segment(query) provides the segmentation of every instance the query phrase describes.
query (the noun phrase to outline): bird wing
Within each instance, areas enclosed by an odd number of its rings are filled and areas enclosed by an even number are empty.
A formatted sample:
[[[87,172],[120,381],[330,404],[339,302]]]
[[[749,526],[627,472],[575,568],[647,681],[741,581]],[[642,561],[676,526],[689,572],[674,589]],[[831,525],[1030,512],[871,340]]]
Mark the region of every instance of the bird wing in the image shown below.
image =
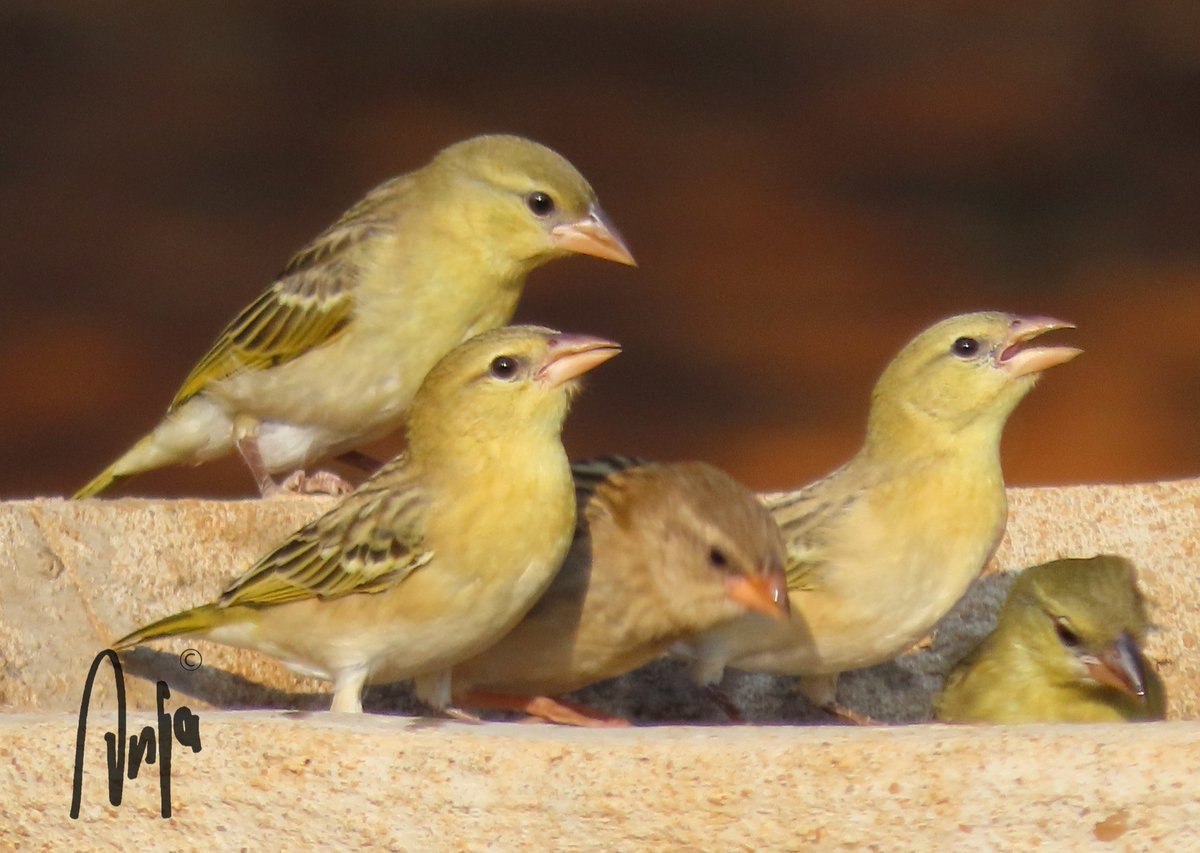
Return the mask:
[[[640,458],[613,454],[576,461],[571,464],[578,507],[582,508],[598,488],[613,474],[648,464],[648,461]]]
[[[370,253],[364,250],[371,243],[390,235],[395,229],[395,208],[385,202],[394,195],[398,178],[377,188],[292,258],[270,287],[243,311],[222,331],[215,344],[193,369],[174,398],[170,407],[172,411],[211,384],[236,373],[267,368],[287,362],[334,339],[348,327],[355,304],[354,294],[363,262]]]
[[[424,546],[420,531],[426,501],[412,476],[406,476],[403,457],[389,463],[343,502],[296,533],[255,565],[222,594],[219,603],[222,607],[240,605],[255,606],[274,605],[311,598],[332,599],[354,594],[382,592],[393,588],[433,558],[433,552]]]
[[[827,563],[825,556],[825,543],[830,529],[860,498],[866,490],[866,484],[849,485],[855,478],[851,476],[848,468],[844,467],[824,478],[796,491],[764,495],[762,500],[781,530],[787,547],[787,562],[786,571],[789,590],[813,590],[821,585],[823,571]]]

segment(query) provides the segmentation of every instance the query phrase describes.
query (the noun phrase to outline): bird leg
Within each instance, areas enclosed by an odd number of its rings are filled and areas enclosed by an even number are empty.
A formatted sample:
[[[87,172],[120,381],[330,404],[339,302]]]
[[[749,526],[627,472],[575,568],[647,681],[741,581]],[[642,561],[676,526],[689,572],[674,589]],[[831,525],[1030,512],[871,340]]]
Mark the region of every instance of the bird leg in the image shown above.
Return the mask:
[[[235,445],[255,480],[264,498],[271,498],[318,494],[343,495],[354,491],[354,486],[332,472],[320,471],[310,475],[301,470],[297,470],[287,477],[282,484],[277,484],[270,475],[263,461],[257,440],[257,422],[246,420],[235,424]]]
[[[824,712],[841,720],[856,725],[872,725],[878,722],[868,716],[855,711],[839,703],[836,696],[838,673],[828,675],[817,675],[803,676],[795,683],[795,689],[810,702]]]
[[[468,691],[458,698],[462,704],[474,707],[521,712],[531,716],[522,722],[538,721],[583,727],[627,727],[631,725],[626,719],[607,715],[582,705],[562,701],[545,696],[529,697],[483,691]]]
[[[730,722],[739,723],[745,722],[744,715],[738,706],[717,683],[704,686],[703,690],[708,699],[716,705],[726,716]]]
[[[280,492],[280,488],[271,477],[265,467],[258,447],[256,435],[252,433],[239,435],[236,441],[236,446],[245,463],[254,477],[263,497],[274,497]]]
[[[855,711],[837,702],[834,702],[827,705],[820,706],[821,710],[830,715],[838,719],[851,724],[864,726],[869,725],[879,725],[878,721],[867,715]]]
[[[337,671],[334,675],[334,694],[330,711],[335,712],[362,713],[362,691],[369,671],[366,666],[355,666]]]

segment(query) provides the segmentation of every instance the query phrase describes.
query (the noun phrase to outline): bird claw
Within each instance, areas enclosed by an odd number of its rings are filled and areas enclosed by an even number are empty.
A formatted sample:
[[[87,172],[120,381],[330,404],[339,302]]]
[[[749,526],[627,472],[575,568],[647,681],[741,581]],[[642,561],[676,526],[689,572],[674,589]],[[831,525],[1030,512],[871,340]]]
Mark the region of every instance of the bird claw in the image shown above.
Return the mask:
[[[309,474],[302,470],[297,470],[291,474],[281,483],[275,486],[266,497],[295,497],[313,495],[321,495],[342,496],[354,491],[354,486],[343,478],[330,471],[319,471]]]
[[[524,709],[532,716],[521,722],[537,720],[571,726],[597,728],[615,728],[630,727],[631,723],[623,718],[611,716],[579,704],[569,703],[544,696],[530,698]]]
[[[717,706],[726,716],[731,723],[745,723],[745,718],[740,708],[718,684],[711,684],[704,687],[704,692],[711,702]]]
[[[859,726],[878,725],[878,721],[867,715],[861,713],[835,702],[820,706],[821,710],[840,720],[850,724]]]
[[[609,716],[582,705],[570,703],[544,696],[524,696],[484,691],[470,691],[456,697],[456,701],[476,707],[520,712],[527,715],[519,720],[520,723],[552,723],[582,727],[630,727],[630,723],[622,718]]]
[[[441,713],[445,716],[461,722],[473,724],[480,724],[484,721],[479,717],[467,711],[453,706],[450,706],[445,708],[441,709]]]

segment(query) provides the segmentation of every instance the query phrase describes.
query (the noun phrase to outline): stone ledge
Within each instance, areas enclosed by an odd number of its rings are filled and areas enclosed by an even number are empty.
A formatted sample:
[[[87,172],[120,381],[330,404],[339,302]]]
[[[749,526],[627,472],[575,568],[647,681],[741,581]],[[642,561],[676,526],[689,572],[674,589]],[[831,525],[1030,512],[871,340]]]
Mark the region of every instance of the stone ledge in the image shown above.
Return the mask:
[[[510,850],[543,847],[555,850],[788,850],[814,845],[823,850],[899,849],[972,851],[1050,849],[1137,849],[1193,849],[1200,841],[1200,804],[1194,781],[1200,762],[1200,722],[1086,726],[956,727],[933,725],[870,728],[769,726],[667,727],[597,731],[496,723],[477,726],[394,717],[266,712],[201,713],[202,752],[196,754],[176,744],[172,761],[172,818],[161,820],[157,767],[144,767],[136,780],[125,782],[123,805],[113,809],[106,799],[102,733],[113,714],[95,714],[90,722],[79,820],[69,820],[75,715],[0,715],[0,849],[276,849]],[[130,716],[131,731],[154,721],[143,713]]]
[[[1200,847],[1200,804],[1194,781],[1200,765],[1200,721],[1111,726],[950,727],[704,726],[588,731],[495,723],[476,726],[390,716],[349,717],[321,713],[208,710],[252,706],[325,708],[324,685],[295,678],[265,657],[198,642],[205,665],[189,674],[178,663],[185,641],[130,655],[125,666],[131,708],[153,709],[156,677],[171,684],[168,711],[185,704],[200,713],[204,749],[199,755],[175,744],[172,819],[159,819],[158,766],[144,766],[118,810],[106,805],[102,737],[115,705],[111,676],[102,668],[93,702],[81,819],[68,819],[76,714],[86,672],[96,651],[138,623],[210,598],[276,540],[328,505],[318,500],[259,502],[35,500],[0,505],[0,710],[0,849],[238,849],[380,846],[395,849],[509,849],[537,845],[566,850],[721,849],[1015,849],[1147,849]],[[1200,480],[1140,485],[1013,489],[1008,533],[988,573],[941,625],[931,646],[844,679],[842,701],[883,720],[921,720],[947,665],[988,629],[1012,570],[1057,557],[1117,551],[1137,562],[1159,626],[1147,647],[1169,683],[1172,719],[1197,720],[1200,701],[1200,576],[1196,564],[1200,511]],[[668,662],[584,692],[585,700],[638,721],[720,719]],[[783,680],[735,675],[732,691],[754,720],[804,720],[808,711]],[[384,687],[367,696],[376,710],[409,708],[403,695]],[[152,720],[140,711],[131,716],[130,734]]]
[[[75,502],[47,499],[0,503],[0,711],[76,711],[83,682],[94,654],[126,631],[165,614],[212,599],[234,577],[283,536],[330,505],[328,499],[229,502],[123,500]],[[927,718],[930,700],[948,666],[989,630],[1012,571],[1053,558],[1113,551],[1134,559],[1160,629],[1150,637],[1147,651],[1160,667],[1170,690],[1170,719],[1200,719],[1200,566],[1200,480],[1120,486],[1085,486],[1011,489],[1008,532],[989,570],[939,628],[930,647],[843,678],[841,701],[882,721],[913,721]],[[164,679],[195,708],[328,708],[325,683],[297,678],[266,656],[198,641],[179,640],[136,651],[127,660],[130,708],[154,708],[153,679]],[[628,677],[583,691],[580,698],[605,710],[641,721],[721,721],[721,714],[693,691],[678,666],[664,661]],[[753,721],[794,721],[815,718],[786,680],[734,673],[728,686]],[[406,691],[376,686],[365,697],[369,710],[414,709]],[[181,669],[178,655],[191,645],[201,652],[204,664],[196,673]],[[113,708],[111,686],[102,678],[96,701]]]

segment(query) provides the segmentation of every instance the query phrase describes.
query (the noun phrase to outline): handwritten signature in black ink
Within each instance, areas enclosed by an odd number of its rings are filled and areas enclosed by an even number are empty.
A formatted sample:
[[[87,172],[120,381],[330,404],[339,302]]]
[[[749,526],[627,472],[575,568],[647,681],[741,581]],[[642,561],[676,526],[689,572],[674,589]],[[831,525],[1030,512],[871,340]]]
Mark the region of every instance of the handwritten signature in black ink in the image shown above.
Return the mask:
[[[147,724],[138,735],[130,735],[128,741],[128,779],[136,779],[142,763],[153,764],[158,758],[161,809],[163,819],[171,817],[171,780],[172,736],[195,753],[201,752],[200,718],[186,706],[180,706],[173,714],[164,712],[164,700],[170,697],[170,690],[166,682],[161,680],[156,682],[156,696],[158,731]],[[91,665],[82,695],[77,733],[70,817],[78,820],[82,797],[84,750],[87,718],[94,681],[102,661],[107,658],[113,669],[117,696],[118,732],[105,732],[109,802],[114,806],[121,805],[126,764],[126,701],[122,667],[115,651],[106,648],[96,656]]]

